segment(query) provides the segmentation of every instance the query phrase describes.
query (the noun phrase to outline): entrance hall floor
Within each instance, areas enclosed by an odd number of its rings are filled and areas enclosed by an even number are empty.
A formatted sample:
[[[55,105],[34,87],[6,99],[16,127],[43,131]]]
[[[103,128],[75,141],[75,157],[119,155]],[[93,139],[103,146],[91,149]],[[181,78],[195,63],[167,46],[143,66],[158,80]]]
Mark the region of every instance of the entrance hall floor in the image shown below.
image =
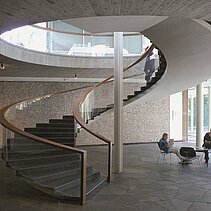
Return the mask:
[[[195,167],[187,165],[181,167],[178,163],[176,155],[172,155],[172,166],[168,163],[157,163],[157,157],[159,152],[157,144],[135,144],[124,146],[124,172],[121,174],[114,174],[112,183],[105,186],[90,199],[88,200],[86,205],[82,206],[58,201],[51,197],[35,189],[24,181],[22,178],[16,177],[14,172],[6,167],[3,161],[0,161],[0,211],[79,211],[158,211],[211,211],[211,165],[207,168],[202,158],[202,169],[195,161]],[[97,167],[106,161],[106,146],[97,146],[95,147],[85,147],[88,151],[88,159]],[[176,147],[191,145],[186,143],[175,143]]]

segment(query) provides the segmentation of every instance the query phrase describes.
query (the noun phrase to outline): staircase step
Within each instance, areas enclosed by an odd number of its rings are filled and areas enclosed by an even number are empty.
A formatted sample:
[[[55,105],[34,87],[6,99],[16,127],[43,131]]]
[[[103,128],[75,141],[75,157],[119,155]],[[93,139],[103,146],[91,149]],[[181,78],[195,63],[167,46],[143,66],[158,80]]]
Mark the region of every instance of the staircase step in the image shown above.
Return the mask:
[[[155,84],[148,82],[150,83],[147,83],[146,87],[147,85],[147,88],[149,88]]]
[[[86,194],[88,198],[90,198],[98,191],[108,183],[107,180],[108,179],[104,176],[101,176],[99,172],[98,175],[95,177],[90,178],[87,182],[87,194]]]
[[[79,181],[76,182],[72,184],[73,183],[66,184],[61,187],[56,188],[55,190],[55,194],[59,196],[64,198],[64,199],[69,197],[73,197],[80,196],[80,188]],[[87,192],[86,194],[87,196],[90,195],[91,192],[98,188],[105,182],[106,182],[106,178],[101,176],[99,172],[94,172],[94,173],[87,175]]]
[[[60,137],[62,138],[67,137],[65,138],[69,137],[73,137],[75,136],[74,132],[69,131],[65,132],[49,131],[51,132],[45,131],[47,132],[43,131],[39,132],[35,131],[37,132],[33,131],[35,132],[29,132],[32,134],[40,137],[47,138],[51,138],[56,137],[56,138]],[[23,137],[21,135],[17,134],[15,134],[15,138]]]
[[[37,135],[37,134],[41,135],[54,136],[54,135],[61,136],[70,136],[74,135],[73,131],[34,131],[29,133],[33,134]]]
[[[155,77],[159,79],[163,74],[164,73],[159,71],[155,73]]]
[[[155,84],[158,80],[158,78],[154,77],[153,77],[150,82],[150,83]]]
[[[35,185],[39,185],[50,188],[54,188],[55,189],[65,187],[68,183],[68,185],[73,187],[78,185],[80,183],[81,169],[77,169],[77,170],[62,174],[55,176],[51,176],[39,179],[34,181],[33,184]],[[93,168],[91,167],[87,167],[87,175],[93,174]]]
[[[16,160],[16,159],[11,160],[7,161],[7,165],[16,170],[19,170],[29,168],[45,166],[51,164],[59,163],[68,161],[70,162],[75,161],[80,159],[80,158],[79,154],[71,154],[69,155],[64,155],[52,156],[40,157],[34,158],[36,157],[25,158],[27,157],[20,159],[20,158]]]
[[[55,196],[62,199],[73,199],[78,201],[80,196],[81,170],[81,157],[79,153],[50,145],[28,138],[16,133],[13,139],[8,139],[8,147],[6,165],[16,171],[17,176],[23,177],[24,179],[29,181],[34,187],[43,191],[55,197]],[[75,146],[75,139],[76,135],[75,130],[75,120],[73,115],[64,115],[62,119],[50,119],[48,123],[37,123],[35,127],[25,128],[24,131],[31,134],[69,146]],[[107,180],[103,177],[93,167],[87,166],[87,195],[96,190]],[[105,108],[93,108],[92,118],[114,107],[114,103]],[[2,156],[3,160],[4,156]]]
[[[134,91],[134,95],[138,95],[142,93],[142,91]]]
[[[67,128],[51,127],[42,127],[44,128],[39,127],[37,128],[26,128],[23,130],[30,133],[33,132],[74,132],[75,130],[74,126],[73,128]]]
[[[61,156],[78,154],[76,152],[68,150],[64,150],[62,149],[60,150],[55,148],[54,150],[35,150],[23,151],[19,152],[13,151],[12,150],[8,151],[8,157],[9,161],[27,160],[30,159],[37,159],[53,157]]]
[[[140,88],[142,89],[141,90],[142,92],[148,89],[148,87],[144,86]]]
[[[50,118],[49,123],[63,123],[67,124],[68,123],[72,123],[73,124],[74,123],[74,119],[51,119]]]
[[[36,126],[38,128],[42,127],[41,128],[47,127],[48,128],[52,127],[55,128],[55,127],[60,128],[73,128],[74,127],[74,123],[66,123],[60,122],[62,123],[37,123]]]
[[[127,98],[130,99],[134,97],[134,95],[128,95]]]
[[[107,108],[94,108],[93,111],[93,113],[97,112],[95,113],[101,113],[107,111]]]
[[[114,104],[109,104],[108,103],[107,108],[111,109],[109,108],[114,108]]]
[[[28,154],[32,155],[30,154],[45,153],[53,153],[57,152],[56,153],[61,151],[62,154],[62,150],[59,149],[55,147],[50,147],[46,149],[43,148],[39,149],[28,149],[22,148],[17,151],[12,149],[8,150],[8,154],[10,155],[11,154],[18,153],[23,154],[27,154],[28,156]]]
[[[59,143],[65,142],[67,141],[71,141],[69,142],[75,141],[75,137],[59,137],[55,136],[53,137],[48,137],[47,140],[51,140],[56,142]],[[26,143],[24,142],[32,143],[32,145],[35,141],[30,139],[17,134],[15,134],[15,138],[13,139],[17,142],[18,142]]]
[[[65,115],[64,114],[63,119],[69,119],[74,120],[74,116],[72,115]]]
[[[24,151],[22,150],[27,151],[45,150],[52,149],[52,146],[47,144],[43,144],[38,142],[36,144],[36,142],[32,144],[33,143],[18,143],[14,141],[13,141],[11,145],[10,146],[11,150],[16,151],[14,152]],[[65,145],[74,147],[75,146],[75,142],[73,141],[63,141],[65,142],[60,142],[60,143]]]
[[[13,139],[9,139],[11,140],[10,143],[11,147],[16,146],[24,147],[24,148],[28,146],[29,146],[40,147],[38,146],[42,147],[42,146],[47,148],[51,147],[52,149],[52,146],[48,144],[43,143],[38,141],[29,140],[27,139],[15,138]],[[67,145],[71,143],[72,145],[74,142],[74,140],[65,140],[61,143],[64,144],[66,144]]]
[[[49,137],[46,139],[54,141],[58,143],[62,143],[61,144],[64,142],[69,141],[70,143],[73,142],[75,143],[75,137]]]
[[[49,174],[57,173],[70,170],[77,168],[79,168],[81,164],[80,160],[75,160],[71,161],[64,161],[64,162],[48,164],[40,166],[35,166],[27,168],[24,168],[17,171],[17,174],[26,178],[34,180],[40,178]]]

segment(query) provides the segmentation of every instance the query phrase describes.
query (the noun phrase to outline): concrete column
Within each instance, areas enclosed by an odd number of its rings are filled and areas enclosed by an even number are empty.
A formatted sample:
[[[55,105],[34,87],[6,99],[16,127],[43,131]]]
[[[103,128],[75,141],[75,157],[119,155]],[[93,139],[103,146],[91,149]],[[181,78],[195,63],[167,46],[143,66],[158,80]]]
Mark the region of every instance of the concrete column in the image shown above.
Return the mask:
[[[53,32],[47,31],[46,32],[46,46],[47,52],[52,52],[53,48]],[[53,29],[53,22],[47,22],[46,25],[47,28],[52,29]]]
[[[123,115],[123,33],[121,32],[114,32],[114,172],[117,173],[121,173],[123,170],[123,148],[122,135]]]
[[[208,130],[210,130],[211,128],[211,86],[208,86]]]
[[[191,131],[193,132],[194,130],[194,97],[195,96],[191,95],[191,105],[190,118]]]
[[[197,109],[197,115],[196,132],[196,145],[197,147],[201,147],[203,143],[203,103],[204,105],[203,98],[203,84],[198,84],[200,85],[197,85],[196,89],[196,93]]]
[[[188,90],[186,90],[182,92],[182,137],[183,141],[188,141]]]

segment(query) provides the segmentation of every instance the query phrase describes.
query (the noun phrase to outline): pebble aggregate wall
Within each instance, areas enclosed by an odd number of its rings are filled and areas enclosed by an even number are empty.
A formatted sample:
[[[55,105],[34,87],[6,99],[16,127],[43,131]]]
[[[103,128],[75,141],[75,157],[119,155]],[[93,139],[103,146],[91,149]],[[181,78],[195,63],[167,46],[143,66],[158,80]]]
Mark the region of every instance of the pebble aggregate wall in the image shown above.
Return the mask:
[[[123,132],[124,143],[156,141],[163,132],[169,131],[170,118],[169,115],[169,97],[167,97],[162,99],[140,104],[129,105],[124,108],[124,117]],[[82,93],[82,89],[74,92],[57,96],[51,98],[47,98],[43,101],[39,101],[30,105],[22,110],[16,110],[15,112],[9,113],[9,119],[17,126],[21,128],[28,127],[34,127],[37,122],[48,122],[48,118],[61,118],[63,115],[72,113],[71,108],[75,98]],[[72,83],[50,82],[0,82],[0,108],[1,108],[11,103],[34,96],[40,96],[54,92],[55,92],[91,85],[91,83]],[[94,121],[90,121],[90,125],[97,131],[101,133],[113,141],[113,112],[107,112],[97,117],[96,117]],[[95,92],[95,107],[101,107],[113,102],[113,83],[106,85]],[[85,131],[83,129],[78,136],[76,143],[80,145],[100,143]],[[136,90],[140,90],[140,84],[134,83],[126,83],[124,86],[124,97]],[[2,127],[0,130],[0,137],[2,137]],[[0,139],[0,143],[2,143],[2,139]]]

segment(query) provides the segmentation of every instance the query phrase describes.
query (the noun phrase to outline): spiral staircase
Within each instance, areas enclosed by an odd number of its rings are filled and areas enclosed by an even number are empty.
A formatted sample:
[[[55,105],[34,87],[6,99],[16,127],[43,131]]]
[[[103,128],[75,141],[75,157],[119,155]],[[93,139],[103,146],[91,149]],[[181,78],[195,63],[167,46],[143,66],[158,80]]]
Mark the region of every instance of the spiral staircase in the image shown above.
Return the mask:
[[[76,99],[73,108],[73,114],[69,115],[65,115],[62,119],[49,119],[49,123],[37,123],[35,127],[27,127],[23,129],[16,127],[8,118],[8,113],[13,109],[23,104],[30,104],[34,102],[38,99],[40,100],[61,94],[70,92],[75,90],[68,90],[64,92],[54,93],[36,98],[31,98],[23,101],[17,102],[7,106],[0,111],[0,122],[5,127],[4,134],[4,147],[2,151],[2,158],[8,167],[15,171],[17,176],[21,177],[34,187],[52,196],[62,200],[75,201],[84,204],[87,198],[91,196],[108,182],[111,182],[112,170],[112,142],[105,137],[93,131],[89,125],[89,120],[93,119],[103,113],[113,109],[114,105],[111,104],[101,108],[94,108],[90,111],[88,116],[84,119],[81,114],[81,106],[86,100],[89,94],[98,88],[112,81],[112,76],[92,87],[84,88],[84,93]],[[102,141],[107,147],[107,165],[106,174],[102,173],[91,165],[88,164],[86,151],[76,147],[76,137],[78,132],[77,125],[78,123],[82,129],[84,129]],[[123,104],[127,105],[143,96],[161,79],[165,72],[167,64],[164,56],[158,48],[152,44],[141,56],[140,58],[125,69],[124,72],[129,71],[134,66],[143,60],[152,53],[153,49],[157,48],[159,57],[159,64],[152,76],[145,86],[141,86],[139,90],[135,90],[133,95],[128,95]]]

